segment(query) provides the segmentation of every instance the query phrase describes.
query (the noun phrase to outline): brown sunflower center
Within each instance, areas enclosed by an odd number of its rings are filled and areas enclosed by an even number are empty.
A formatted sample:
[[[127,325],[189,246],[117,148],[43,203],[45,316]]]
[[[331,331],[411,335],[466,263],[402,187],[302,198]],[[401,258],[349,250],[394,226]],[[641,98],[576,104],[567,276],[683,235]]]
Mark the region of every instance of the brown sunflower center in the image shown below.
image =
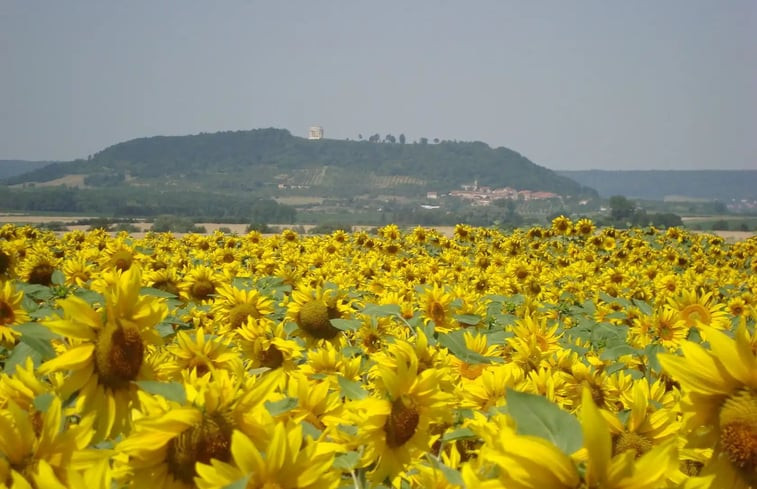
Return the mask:
[[[142,339],[138,331],[132,327],[122,327],[115,325],[108,325],[99,336],[95,348],[96,366],[101,383],[112,388],[121,388],[137,377],[144,358],[144,347]]]
[[[54,267],[51,264],[45,263],[34,266],[29,274],[28,283],[32,284],[36,284],[46,286],[52,285],[52,276],[54,271]]]
[[[443,305],[437,301],[433,301],[429,309],[429,315],[436,325],[443,325],[446,315],[445,309]]]
[[[614,450],[615,454],[619,454],[630,450],[634,452],[636,459],[650,450],[653,446],[652,442],[644,436],[633,432],[623,432],[615,439]]]
[[[249,317],[257,319],[261,317],[261,316],[257,308],[253,304],[243,303],[237,305],[232,308],[229,314],[230,322],[231,327],[235,329],[245,324]]]
[[[2,251],[0,251],[0,275],[7,273],[10,267],[10,256]]]
[[[401,399],[397,399],[392,404],[391,412],[384,426],[384,430],[386,434],[386,444],[391,448],[396,448],[401,446],[410,440],[415,433],[419,422],[419,413],[412,404],[408,405]]]
[[[260,362],[262,366],[267,368],[274,369],[279,368],[283,363],[284,357],[281,351],[275,346],[272,344],[269,348],[261,352]]]
[[[12,307],[7,302],[0,300],[0,325],[14,324],[13,323],[15,319],[15,315]]]
[[[749,473],[753,473],[757,468],[757,397],[752,390],[743,390],[728,398],[723,405],[719,413],[720,433],[720,441],[722,446],[733,464]]]
[[[215,292],[215,286],[211,281],[207,279],[201,278],[192,284],[190,291],[191,295],[195,300],[199,300],[201,301],[206,299]]]
[[[166,455],[166,460],[169,471],[176,479],[192,485],[196,475],[195,466],[197,462],[208,464],[212,458],[226,462],[230,459],[231,434],[232,428],[230,423],[222,416],[217,414],[210,417],[204,418],[200,424],[186,430],[168,443]]]
[[[335,307],[329,308],[325,302],[321,300],[312,300],[302,305],[300,310],[298,323],[299,327],[312,336],[319,339],[330,339],[335,337],[340,331],[330,323],[330,319],[338,318],[339,314]]]

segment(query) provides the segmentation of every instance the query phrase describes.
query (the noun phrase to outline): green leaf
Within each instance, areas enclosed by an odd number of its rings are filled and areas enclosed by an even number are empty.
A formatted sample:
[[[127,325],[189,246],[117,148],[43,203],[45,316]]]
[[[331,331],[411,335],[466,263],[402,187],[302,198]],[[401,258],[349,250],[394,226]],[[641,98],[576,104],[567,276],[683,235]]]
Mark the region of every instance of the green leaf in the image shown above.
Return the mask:
[[[647,358],[646,364],[649,370],[649,371],[657,373],[661,372],[661,366],[657,357],[658,353],[667,351],[662,345],[653,343],[649,345],[644,349],[644,353]]]
[[[266,401],[264,404],[266,408],[272,416],[277,416],[291,410],[298,405],[298,398],[286,397],[282,399],[277,401]]]
[[[478,325],[481,321],[482,318],[480,316],[473,314],[457,314],[452,317],[462,324],[469,325]]]
[[[177,296],[172,293],[158,289],[149,287],[142,287],[140,290],[140,295],[151,296],[162,298],[174,298]]]
[[[337,318],[335,319],[331,319],[330,322],[332,326],[340,330],[346,331],[351,330],[355,330],[359,329],[362,325],[362,321],[354,319],[341,319]]]
[[[542,396],[528,393],[519,392],[508,388],[506,393],[507,405],[510,414],[516,423],[518,434],[537,436],[546,439],[552,443],[566,454],[570,455],[582,447],[583,442],[581,426],[577,418]]]
[[[247,475],[236,481],[223,487],[223,489],[245,489],[247,486],[250,476],[251,475]]]
[[[653,315],[653,311],[651,306],[646,302],[641,300],[633,299],[633,303],[644,315],[649,316]]]
[[[80,288],[82,289],[77,289],[74,293],[74,295],[80,297],[90,305],[97,304],[104,304],[105,302],[104,297],[100,294],[94,291],[87,289]]]
[[[173,325],[169,323],[164,322],[157,325],[156,328],[157,331],[161,337],[165,337],[174,334],[174,330]]]
[[[606,349],[600,353],[600,360],[617,360],[621,356],[636,353],[636,350],[628,344],[622,343],[624,344],[615,345]]]
[[[467,428],[459,428],[452,431],[448,431],[441,437],[441,441],[446,442],[454,441],[463,439],[467,439],[476,438],[477,436],[471,429]]]
[[[381,317],[386,316],[401,315],[401,310],[399,305],[393,304],[387,304],[379,305],[373,304],[369,304],[363,309],[362,313],[371,316],[376,316]]]
[[[348,399],[354,400],[358,400],[363,399],[368,396],[368,392],[364,390],[360,382],[347,379],[341,376],[338,377],[338,382],[343,395]]]
[[[21,340],[40,354],[40,359],[45,360],[50,359],[56,356],[50,340],[60,337],[59,336],[40,324],[36,323],[25,323],[25,324],[13,326],[13,329],[21,333]]]
[[[46,412],[55,396],[50,392],[45,392],[35,397],[33,401],[34,406],[37,411],[42,412]]]
[[[453,484],[463,487],[464,485],[461,474],[460,472],[452,468],[447,466],[440,461],[435,457],[429,456],[429,458],[431,465],[442,473],[447,481]]]
[[[317,428],[308,421],[302,421],[301,423],[303,431],[303,436],[311,438],[315,440],[321,436],[322,432],[321,430]]]
[[[497,357],[487,357],[482,355],[467,348],[461,332],[439,335],[438,342],[449,350],[454,355],[459,359],[470,364],[476,364],[501,363],[505,360]]]
[[[183,384],[176,382],[165,382],[142,380],[135,383],[143,390],[154,395],[159,395],[168,400],[183,404],[186,402],[186,394]]]
[[[350,471],[354,469],[359,461],[360,457],[359,452],[355,451],[349,451],[351,452],[343,453],[339,454],[334,457],[333,466],[344,471]]]
[[[65,276],[61,270],[57,269],[53,271],[51,278],[51,283],[54,285],[63,285],[65,282]]]
[[[36,350],[22,340],[14,346],[11,355],[6,359],[3,371],[10,375],[14,374],[17,365],[24,365],[28,357],[32,358],[35,367],[39,366],[42,360],[42,355]]]

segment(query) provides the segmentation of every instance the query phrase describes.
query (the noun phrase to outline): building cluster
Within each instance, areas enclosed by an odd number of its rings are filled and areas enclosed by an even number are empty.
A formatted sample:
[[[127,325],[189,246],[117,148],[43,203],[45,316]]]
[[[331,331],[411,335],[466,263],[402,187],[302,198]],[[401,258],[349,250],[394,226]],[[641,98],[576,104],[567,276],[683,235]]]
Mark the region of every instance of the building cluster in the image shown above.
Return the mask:
[[[524,201],[541,200],[560,198],[560,196],[552,192],[524,190],[518,190],[511,187],[497,188],[493,189],[487,186],[479,186],[476,181],[474,184],[462,185],[462,190],[451,191],[449,195],[455,197],[471,201],[472,205],[486,206],[494,201],[503,199]]]

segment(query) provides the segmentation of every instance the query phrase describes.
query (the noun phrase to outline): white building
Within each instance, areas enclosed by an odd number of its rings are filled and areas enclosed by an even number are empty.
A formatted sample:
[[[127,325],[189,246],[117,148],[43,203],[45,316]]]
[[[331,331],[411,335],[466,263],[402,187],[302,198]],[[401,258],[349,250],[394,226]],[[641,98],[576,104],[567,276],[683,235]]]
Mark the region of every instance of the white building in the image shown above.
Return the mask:
[[[311,140],[319,140],[323,138],[324,132],[322,127],[320,126],[312,126],[309,128],[308,135],[308,139]]]

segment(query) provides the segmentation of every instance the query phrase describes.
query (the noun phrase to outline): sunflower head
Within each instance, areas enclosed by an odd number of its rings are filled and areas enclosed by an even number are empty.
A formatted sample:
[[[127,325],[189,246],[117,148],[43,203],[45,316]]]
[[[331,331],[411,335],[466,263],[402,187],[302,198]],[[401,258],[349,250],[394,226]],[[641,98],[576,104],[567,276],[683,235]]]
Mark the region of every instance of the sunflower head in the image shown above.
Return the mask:
[[[99,334],[95,347],[95,364],[101,383],[115,389],[124,387],[131,381],[136,379],[141,368],[145,352],[145,346],[138,330],[132,326],[120,327],[114,322],[109,322]]]
[[[757,395],[751,389],[745,389],[728,398],[724,403],[719,413],[720,437],[721,444],[733,464],[747,473],[754,473],[757,469]]]

